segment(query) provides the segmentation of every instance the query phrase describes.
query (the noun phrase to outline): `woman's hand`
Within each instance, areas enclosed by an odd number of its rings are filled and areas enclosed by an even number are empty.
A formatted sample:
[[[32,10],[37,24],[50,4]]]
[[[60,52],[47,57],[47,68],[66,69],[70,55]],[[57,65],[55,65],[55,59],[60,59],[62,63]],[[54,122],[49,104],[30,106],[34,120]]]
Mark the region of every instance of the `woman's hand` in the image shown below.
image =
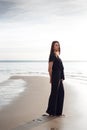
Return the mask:
[[[63,79],[61,79],[62,84],[63,83]]]

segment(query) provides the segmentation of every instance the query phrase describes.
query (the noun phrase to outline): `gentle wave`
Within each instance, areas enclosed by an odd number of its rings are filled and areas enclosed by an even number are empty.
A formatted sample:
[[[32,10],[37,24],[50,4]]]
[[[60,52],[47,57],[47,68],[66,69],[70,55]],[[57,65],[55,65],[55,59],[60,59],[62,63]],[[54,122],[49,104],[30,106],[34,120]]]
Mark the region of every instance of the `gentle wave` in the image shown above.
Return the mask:
[[[40,61],[40,62],[35,61],[31,62],[32,61],[28,62],[0,62],[0,80],[1,82],[6,80],[7,79],[11,76],[16,75],[33,75],[31,76],[35,75],[44,76],[49,76],[48,72],[47,68],[48,70],[48,62],[44,62]],[[86,71],[87,62],[75,62],[71,61],[73,62],[69,61],[71,62],[67,61],[69,62],[64,62],[65,77],[68,78],[73,78],[79,80],[77,79],[86,80],[87,78],[87,69]]]
[[[0,83],[0,109],[5,106],[7,105],[16,97],[22,92],[26,89],[25,88],[26,82],[24,80],[20,79],[16,80],[18,79],[10,79],[2,83]]]
[[[78,72],[76,73],[70,72],[72,73],[66,72],[65,73],[65,78],[67,78],[79,80],[87,81],[87,75],[83,73]],[[49,77],[49,74],[45,72],[27,72],[25,73],[17,73],[14,75],[25,76],[27,75],[28,76],[44,76]]]
[[[87,75],[83,73],[66,73],[66,77],[69,78],[78,80],[87,81]]]
[[[18,72],[14,73],[10,72],[12,73],[6,75],[0,74],[0,82],[3,82],[9,79],[11,76],[16,76],[14,75],[21,76],[44,76],[49,77],[49,74],[45,72],[41,72],[35,71],[37,72]],[[79,80],[87,81],[87,75],[83,73],[79,72],[75,73],[76,72],[72,73],[74,72],[69,73],[71,72],[65,72],[65,78],[70,78],[74,79]]]
[[[46,62],[20,62],[22,63],[14,62],[7,62],[3,63],[5,62],[0,62],[0,108],[1,108],[7,104],[7,105],[17,96],[22,92],[24,91],[26,87],[25,88],[26,83],[22,80],[20,78],[20,80],[15,79],[15,80],[9,78],[12,76],[44,76],[49,77],[48,70],[47,71],[48,63]],[[74,79],[78,81],[82,81],[82,83],[86,83],[87,85],[87,72],[86,68],[87,66],[87,62],[64,62],[65,79]]]

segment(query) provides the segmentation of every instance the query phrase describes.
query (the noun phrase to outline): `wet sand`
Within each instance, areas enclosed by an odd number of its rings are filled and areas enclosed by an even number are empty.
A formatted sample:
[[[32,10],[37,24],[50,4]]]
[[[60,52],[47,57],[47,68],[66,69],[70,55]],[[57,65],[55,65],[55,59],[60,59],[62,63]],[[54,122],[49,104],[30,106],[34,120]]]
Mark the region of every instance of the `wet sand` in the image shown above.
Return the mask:
[[[24,125],[26,125],[27,122],[31,122],[34,119],[40,118],[43,113],[44,115],[48,104],[48,100],[50,92],[50,87],[49,78],[45,77],[35,76],[15,76],[11,78],[14,79],[22,79],[26,81],[27,83],[27,85],[25,91],[20,94],[19,97],[15,98],[16,99],[9,104],[9,105],[4,107],[0,112],[0,130],[10,130],[14,128],[18,128],[16,129],[19,130],[18,127]],[[87,88],[86,84],[81,83],[74,80],[70,80],[66,79],[64,82],[65,96],[63,113],[66,115],[61,117],[56,117],[50,120],[44,122],[36,126],[32,127],[32,130],[64,130],[81,129],[87,129],[87,112],[86,114],[87,106],[87,100],[86,102],[87,96]],[[27,125],[26,130],[30,129],[29,128]],[[25,129],[20,129],[23,130]]]

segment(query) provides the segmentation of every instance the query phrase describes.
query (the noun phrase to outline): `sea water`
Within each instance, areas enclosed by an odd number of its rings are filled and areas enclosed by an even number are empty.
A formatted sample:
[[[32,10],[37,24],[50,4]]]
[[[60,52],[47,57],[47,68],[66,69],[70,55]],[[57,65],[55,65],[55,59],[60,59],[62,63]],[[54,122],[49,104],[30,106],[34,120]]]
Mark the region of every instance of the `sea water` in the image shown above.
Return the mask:
[[[27,62],[23,61],[22,62],[14,61],[16,62],[8,61],[10,62],[6,61],[4,62],[0,62],[0,109],[9,104],[15,97],[20,96],[18,95],[26,89],[26,82],[24,80],[20,79],[10,79],[11,76],[18,76],[16,75],[23,76],[44,76],[49,77],[48,70],[48,62],[46,61],[25,61]],[[87,62],[75,61],[76,62],[72,61],[71,62],[69,61],[65,61],[63,62],[64,66],[65,78],[68,79],[73,79],[78,80],[83,83],[87,84],[87,71],[86,66],[87,68]]]

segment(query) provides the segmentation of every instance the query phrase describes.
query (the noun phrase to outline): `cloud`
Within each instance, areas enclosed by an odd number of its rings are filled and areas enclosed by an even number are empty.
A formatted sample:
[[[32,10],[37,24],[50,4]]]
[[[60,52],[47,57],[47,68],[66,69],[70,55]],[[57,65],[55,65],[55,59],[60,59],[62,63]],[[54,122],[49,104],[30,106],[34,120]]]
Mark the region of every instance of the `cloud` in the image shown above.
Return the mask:
[[[6,1],[0,0],[0,15],[3,15],[8,12],[12,10],[12,6],[13,8],[15,5],[15,3],[10,1]]]
[[[32,23],[33,22],[39,22],[41,23],[53,20],[54,19],[58,20],[56,19],[59,17],[64,17],[69,16],[69,17],[77,15],[77,16],[79,15],[83,15],[86,11],[87,13],[87,8],[86,10],[87,5],[87,1],[85,0],[53,0],[55,1],[51,0],[50,1],[48,0],[28,0],[30,1],[26,0],[12,0],[14,1],[10,0],[0,0],[0,10],[1,20],[5,20],[22,21],[27,21]]]

